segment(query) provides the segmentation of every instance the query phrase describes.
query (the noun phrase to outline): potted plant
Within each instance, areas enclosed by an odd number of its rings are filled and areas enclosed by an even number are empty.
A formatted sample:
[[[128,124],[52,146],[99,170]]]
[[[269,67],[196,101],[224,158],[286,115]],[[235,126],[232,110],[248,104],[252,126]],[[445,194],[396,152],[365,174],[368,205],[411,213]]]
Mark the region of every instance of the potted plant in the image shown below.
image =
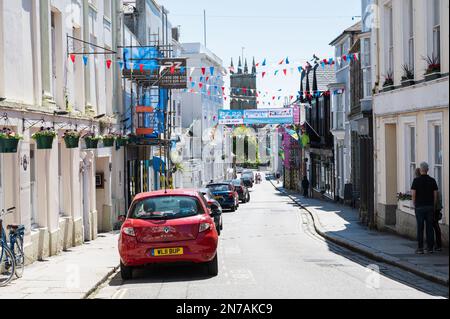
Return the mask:
[[[81,135],[81,133],[76,130],[66,130],[63,136],[63,138],[65,142],[66,148],[70,149],[74,149],[79,147],[79,142]]]
[[[428,81],[434,80],[441,77],[441,66],[439,60],[439,58],[434,56],[428,56],[424,59],[427,63],[427,69],[425,73],[425,80]]]
[[[0,153],[15,153],[17,152],[18,144],[22,137],[10,129],[8,128],[4,128],[0,130]]]
[[[177,172],[184,173],[185,169],[183,165],[180,163],[175,163],[173,168],[172,169],[172,173],[175,174]]]
[[[87,150],[88,149],[97,149],[99,141],[102,139],[101,137],[92,132],[88,133],[83,137],[83,138],[85,142]]]
[[[54,129],[49,127],[47,128],[41,127],[39,131],[33,134],[32,137],[36,142],[37,146],[37,149],[40,150],[52,149],[53,145],[53,141],[57,134]]]
[[[121,147],[126,146],[129,140],[129,137],[125,135],[118,135],[116,139],[116,147],[120,148]]]
[[[402,77],[402,82],[401,80],[402,86],[403,87],[407,87],[415,84],[414,79],[414,71],[413,67],[409,66],[408,64],[404,64],[402,67],[404,74]]]
[[[394,90],[394,86],[393,73],[389,71],[385,77],[385,81],[383,85],[383,91],[385,92]]]
[[[412,199],[412,195],[410,194],[404,193],[406,194],[402,193],[398,193],[397,196],[398,201],[411,201]]]
[[[114,145],[115,139],[116,141],[116,136],[113,134],[110,133],[105,135],[102,138],[103,142],[103,146],[106,147],[113,147]]]

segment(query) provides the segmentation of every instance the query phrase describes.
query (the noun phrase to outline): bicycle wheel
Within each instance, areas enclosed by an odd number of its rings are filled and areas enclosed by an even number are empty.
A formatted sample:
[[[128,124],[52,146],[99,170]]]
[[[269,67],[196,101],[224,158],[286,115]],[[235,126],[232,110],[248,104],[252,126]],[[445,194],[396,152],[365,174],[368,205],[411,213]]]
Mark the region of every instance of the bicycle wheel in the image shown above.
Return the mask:
[[[6,285],[10,283],[13,278],[15,271],[15,264],[13,255],[9,248],[5,246],[0,246],[0,287],[6,286]]]
[[[23,239],[17,236],[16,241],[14,246],[15,266],[15,274],[17,278],[21,278],[23,275],[24,270],[25,266],[25,256],[23,250]]]

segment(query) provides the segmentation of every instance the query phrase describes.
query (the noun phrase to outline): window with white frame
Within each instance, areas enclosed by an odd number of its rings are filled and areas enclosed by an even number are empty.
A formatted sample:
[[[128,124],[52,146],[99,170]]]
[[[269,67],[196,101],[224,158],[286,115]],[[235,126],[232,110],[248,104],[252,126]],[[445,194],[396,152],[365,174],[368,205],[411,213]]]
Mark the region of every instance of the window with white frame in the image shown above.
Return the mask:
[[[433,2],[432,18],[433,24],[432,23],[433,29],[433,56],[439,59],[440,61],[440,51],[441,47],[440,38],[440,0],[432,0]]]
[[[430,174],[436,179],[439,189],[442,190],[443,185],[442,181],[443,167],[442,130],[442,126],[441,122],[432,122],[429,129],[430,139],[430,148],[429,152],[430,156]]]
[[[415,171],[417,167],[416,158],[416,128],[413,124],[408,124],[405,131],[406,137],[406,169],[405,173],[406,181],[405,179],[406,185],[406,191],[409,191],[415,178]]]
[[[372,85],[371,62],[371,39],[369,38],[366,38],[362,39],[362,66],[363,74],[364,98],[368,98],[368,97],[372,96]]]
[[[104,16],[110,19],[111,17],[111,0],[104,0]]]
[[[405,61],[411,70],[415,69],[414,68],[414,12],[414,0],[406,0],[406,10],[407,14],[405,15],[406,21],[405,25],[406,29],[404,33],[406,42],[405,44],[406,52]]]
[[[393,72],[394,68],[394,42],[393,33],[393,13],[392,2],[385,6],[385,25],[386,29],[385,36],[385,48],[386,46],[385,55],[385,72],[386,72],[385,76]]]

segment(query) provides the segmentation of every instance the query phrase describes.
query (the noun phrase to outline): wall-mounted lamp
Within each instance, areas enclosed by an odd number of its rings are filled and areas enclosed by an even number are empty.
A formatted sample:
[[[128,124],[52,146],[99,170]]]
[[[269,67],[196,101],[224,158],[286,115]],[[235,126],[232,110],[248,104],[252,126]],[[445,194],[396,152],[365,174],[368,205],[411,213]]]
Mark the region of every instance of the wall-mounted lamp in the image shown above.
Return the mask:
[[[0,97],[0,102],[2,102],[6,100],[6,98],[4,97]]]
[[[93,118],[96,119],[97,119],[97,120],[102,118],[106,116],[106,114],[100,114],[102,115],[98,115]]]

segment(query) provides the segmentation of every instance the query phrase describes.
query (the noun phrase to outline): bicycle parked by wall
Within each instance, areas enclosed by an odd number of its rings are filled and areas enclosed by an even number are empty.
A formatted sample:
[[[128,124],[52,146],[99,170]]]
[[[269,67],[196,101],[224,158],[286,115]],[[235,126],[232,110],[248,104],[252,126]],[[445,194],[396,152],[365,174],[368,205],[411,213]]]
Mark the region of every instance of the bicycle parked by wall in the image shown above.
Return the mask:
[[[9,233],[9,243],[7,240],[6,233],[3,227],[3,217],[11,213],[15,210],[15,207],[6,210],[6,213],[3,209],[0,213],[0,287],[5,286],[10,283],[15,274],[18,279],[22,277],[24,270],[25,262],[25,258],[23,244],[25,232],[25,227],[22,225],[11,225],[7,226]]]

